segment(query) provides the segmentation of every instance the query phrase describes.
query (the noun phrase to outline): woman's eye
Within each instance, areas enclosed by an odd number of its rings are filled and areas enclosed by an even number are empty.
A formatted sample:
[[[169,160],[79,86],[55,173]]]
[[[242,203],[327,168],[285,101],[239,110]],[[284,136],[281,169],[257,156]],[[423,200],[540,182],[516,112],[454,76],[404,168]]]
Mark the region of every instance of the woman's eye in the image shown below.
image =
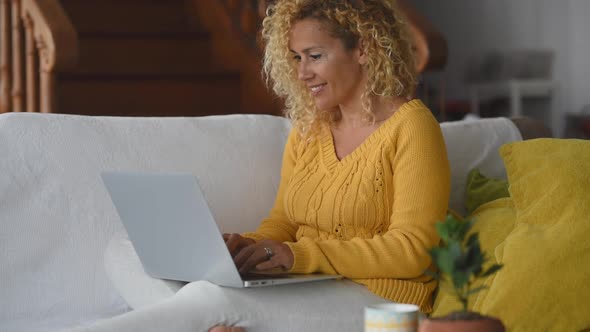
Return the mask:
[[[315,60],[317,60],[321,58],[321,54],[313,54],[315,55],[310,55],[311,58]]]
[[[297,55],[296,55],[292,57],[294,58],[293,59],[298,62],[301,61],[301,56]]]

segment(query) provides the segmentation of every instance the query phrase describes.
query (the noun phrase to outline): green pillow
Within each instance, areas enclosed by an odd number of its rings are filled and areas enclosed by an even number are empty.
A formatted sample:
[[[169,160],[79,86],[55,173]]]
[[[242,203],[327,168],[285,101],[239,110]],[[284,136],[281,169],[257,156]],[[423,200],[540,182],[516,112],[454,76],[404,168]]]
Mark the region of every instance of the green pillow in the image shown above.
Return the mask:
[[[465,196],[465,205],[468,215],[475,211],[479,206],[497,199],[506,197],[510,197],[508,189],[508,183],[506,180],[489,178],[480,173],[478,169],[474,169],[469,172],[466,185]]]

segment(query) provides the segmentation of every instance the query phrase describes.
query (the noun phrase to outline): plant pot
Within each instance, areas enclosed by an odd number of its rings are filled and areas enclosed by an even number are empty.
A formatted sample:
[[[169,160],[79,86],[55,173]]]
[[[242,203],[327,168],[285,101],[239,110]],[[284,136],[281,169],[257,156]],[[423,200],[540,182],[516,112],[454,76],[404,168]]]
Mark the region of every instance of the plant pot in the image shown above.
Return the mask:
[[[457,319],[446,315],[445,317],[423,320],[420,324],[418,332],[470,332],[474,331],[481,332],[505,332],[505,328],[501,321],[493,317],[481,316],[479,318],[471,319]]]

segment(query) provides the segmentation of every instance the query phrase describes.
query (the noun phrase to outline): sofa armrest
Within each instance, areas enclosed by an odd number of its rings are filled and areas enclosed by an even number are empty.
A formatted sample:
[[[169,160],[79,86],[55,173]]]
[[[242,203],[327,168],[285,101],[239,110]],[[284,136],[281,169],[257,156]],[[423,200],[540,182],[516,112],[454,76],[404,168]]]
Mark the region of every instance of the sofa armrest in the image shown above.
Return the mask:
[[[519,130],[522,136],[523,140],[539,138],[551,138],[552,134],[551,130],[540,121],[529,117],[514,117],[510,119],[516,126]]]

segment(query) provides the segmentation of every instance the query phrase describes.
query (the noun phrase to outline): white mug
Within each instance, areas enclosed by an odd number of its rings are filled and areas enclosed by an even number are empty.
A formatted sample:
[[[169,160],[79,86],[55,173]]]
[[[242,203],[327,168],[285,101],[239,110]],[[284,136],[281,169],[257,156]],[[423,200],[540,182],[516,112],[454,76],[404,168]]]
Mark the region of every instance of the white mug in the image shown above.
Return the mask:
[[[385,304],[378,304],[365,307],[365,332],[417,332],[419,319],[419,309],[418,305],[393,303],[387,303]]]

